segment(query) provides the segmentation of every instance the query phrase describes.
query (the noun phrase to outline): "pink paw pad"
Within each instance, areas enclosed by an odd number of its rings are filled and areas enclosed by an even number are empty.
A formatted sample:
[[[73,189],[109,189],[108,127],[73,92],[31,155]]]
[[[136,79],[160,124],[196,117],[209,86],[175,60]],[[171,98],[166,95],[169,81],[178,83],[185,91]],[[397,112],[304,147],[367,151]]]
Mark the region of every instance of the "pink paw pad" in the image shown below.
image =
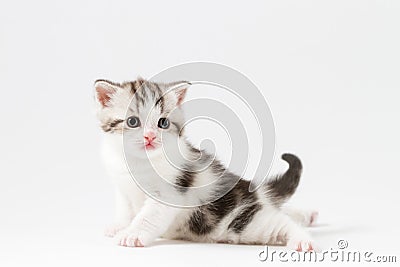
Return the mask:
[[[299,242],[296,249],[294,249],[298,252],[309,251],[314,251],[313,245],[311,243],[307,243],[307,246],[306,246],[300,242],[300,244]]]
[[[144,247],[144,246],[138,238],[136,240],[135,238],[134,245],[136,247]]]

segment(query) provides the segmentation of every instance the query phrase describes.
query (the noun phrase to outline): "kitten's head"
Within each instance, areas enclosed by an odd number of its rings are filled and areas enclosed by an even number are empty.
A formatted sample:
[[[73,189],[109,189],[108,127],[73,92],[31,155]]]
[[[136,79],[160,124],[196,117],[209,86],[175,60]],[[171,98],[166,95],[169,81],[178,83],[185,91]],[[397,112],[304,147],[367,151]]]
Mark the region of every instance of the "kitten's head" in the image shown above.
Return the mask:
[[[167,144],[174,143],[181,138],[184,124],[184,120],[182,112],[180,108],[186,93],[187,87],[191,84],[187,82],[176,82],[167,84],[151,82],[140,78],[132,82],[116,83],[105,80],[97,80],[95,83],[95,90],[97,110],[97,116],[100,121],[102,130],[109,134],[124,134],[125,138],[125,150],[127,142],[130,151],[140,157],[142,155],[153,155],[161,153],[161,148]]]

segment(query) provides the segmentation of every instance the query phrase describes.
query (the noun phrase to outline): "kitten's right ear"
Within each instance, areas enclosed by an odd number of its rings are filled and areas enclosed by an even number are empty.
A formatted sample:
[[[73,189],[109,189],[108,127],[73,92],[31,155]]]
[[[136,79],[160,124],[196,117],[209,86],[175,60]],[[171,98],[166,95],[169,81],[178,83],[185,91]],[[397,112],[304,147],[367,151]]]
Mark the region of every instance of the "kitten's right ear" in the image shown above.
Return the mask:
[[[119,86],[115,83],[105,80],[96,80],[94,85],[95,89],[95,94],[97,102],[104,108],[104,107],[108,107],[113,94],[119,89]]]

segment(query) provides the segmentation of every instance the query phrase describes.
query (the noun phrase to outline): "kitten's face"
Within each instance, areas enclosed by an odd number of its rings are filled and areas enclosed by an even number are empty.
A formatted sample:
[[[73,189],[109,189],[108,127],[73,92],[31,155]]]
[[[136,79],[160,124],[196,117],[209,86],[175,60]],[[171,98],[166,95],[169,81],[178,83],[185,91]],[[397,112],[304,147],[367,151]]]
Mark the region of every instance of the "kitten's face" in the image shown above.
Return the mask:
[[[95,85],[98,108],[98,115],[103,131],[112,134],[124,134],[124,151],[128,151],[134,155],[142,158],[154,156],[162,153],[162,149],[175,147],[182,134],[182,129],[184,125],[184,121],[180,106],[183,100],[188,84],[187,82],[180,82],[168,84],[164,84],[149,82],[141,79],[133,82],[127,82],[118,84],[103,80],[96,81]]]

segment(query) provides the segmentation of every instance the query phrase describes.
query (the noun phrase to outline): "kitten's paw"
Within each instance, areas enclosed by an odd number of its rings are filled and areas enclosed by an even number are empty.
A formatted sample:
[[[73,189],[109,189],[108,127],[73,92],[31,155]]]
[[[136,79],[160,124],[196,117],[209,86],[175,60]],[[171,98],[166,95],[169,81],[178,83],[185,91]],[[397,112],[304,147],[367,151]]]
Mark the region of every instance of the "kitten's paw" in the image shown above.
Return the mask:
[[[116,240],[117,244],[121,246],[132,247],[144,247],[143,243],[139,240],[139,238],[135,235],[125,234],[127,235],[122,235],[117,238]]]
[[[114,238],[117,245],[129,247],[143,247],[149,245],[152,241],[150,237],[144,233],[140,233],[136,231],[126,230],[122,230],[124,231],[119,232]]]
[[[289,239],[287,243],[287,247],[288,247],[299,252],[310,251],[317,251],[317,248],[315,242],[307,235],[298,235],[300,236],[296,236]]]
[[[115,223],[106,227],[104,231],[104,235],[108,237],[113,237],[120,231],[127,227],[128,224],[120,223]]]

